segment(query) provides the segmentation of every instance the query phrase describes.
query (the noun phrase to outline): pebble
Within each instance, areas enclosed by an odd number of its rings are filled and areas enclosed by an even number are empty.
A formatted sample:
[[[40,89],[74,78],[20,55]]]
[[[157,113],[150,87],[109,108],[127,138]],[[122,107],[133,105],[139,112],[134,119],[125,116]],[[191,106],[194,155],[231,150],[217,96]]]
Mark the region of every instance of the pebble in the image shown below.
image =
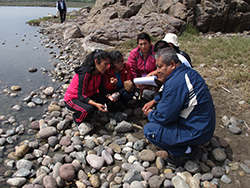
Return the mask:
[[[242,130],[238,127],[234,127],[236,126],[229,125],[229,131],[233,133],[238,135],[242,133]]]
[[[25,184],[27,180],[25,179],[27,178],[22,177],[19,177],[15,178],[10,178],[5,182],[8,184],[12,186],[19,187],[20,187]]]
[[[37,68],[33,67],[31,67],[27,70],[31,73],[37,72]],[[34,46],[34,48],[35,48],[35,47]],[[38,49],[38,48],[37,47],[37,49]]]
[[[246,165],[242,163],[240,163],[240,167],[247,173],[250,174],[250,168]]]
[[[19,105],[17,104],[13,106],[12,109],[17,110],[15,111],[19,111],[23,108]]]
[[[93,154],[90,154],[86,156],[86,160],[90,165],[91,166],[96,169],[98,170],[102,168],[105,161],[103,158]]]
[[[223,182],[227,184],[229,184],[233,181],[226,175],[222,175],[221,180]]]
[[[151,162],[155,160],[155,154],[152,150],[146,149],[142,150],[139,154],[139,157],[144,161],[146,161]]]
[[[226,159],[226,155],[224,151],[223,150],[219,148],[215,148],[212,152],[213,155],[215,159],[216,160],[220,162],[225,160]]]
[[[190,187],[185,180],[184,180],[179,176],[174,176],[172,179],[172,185],[173,183],[174,187],[183,188],[190,188]]]

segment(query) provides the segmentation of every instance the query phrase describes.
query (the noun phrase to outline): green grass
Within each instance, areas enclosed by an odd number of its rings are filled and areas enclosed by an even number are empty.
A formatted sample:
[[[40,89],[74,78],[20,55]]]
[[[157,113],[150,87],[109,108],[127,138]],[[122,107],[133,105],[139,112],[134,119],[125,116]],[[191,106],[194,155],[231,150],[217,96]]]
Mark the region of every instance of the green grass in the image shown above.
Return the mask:
[[[55,23],[59,23],[60,21],[60,17],[55,18],[53,17],[45,17],[47,16],[37,19],[28,21],[28,24],[34,26],[39,26],[40,23],[44,21],[48,21],[51,20]],[[77,16],[73,15],[66,15],[66,19],[71,18],[69,19],[77,18]]]
[[[186,37],[179,37],[179,42],[181,43],[180,48],[181,50],[185,51],[190,55],[194,62],[194,64],[198,64],[205,63],[208,65],[216,65],[220,67],[224,67],[233,66],[236,64],[243,64],[250,65],[250,56],[247,55],[250,49],[250,38],[240,37],[236,36],[230,37],[219,37],[208,39],[210,38],[205,38],[198,36],[195,37],[195,40],[190,40]]]
[[[47,16],[37,19],[28,21],[27,23],[30,25],[38,26],[41,22],[50,20],[54,19],[58,19],[59,18],[45,17]]]
[[[201,64],[205,64],[207,67],[207,72],[201,75],[206,78],[208,78],[213,81],[214,86],[222,85],[228,88],[235,88],[236,85],[241,88],[244,92],[246,101],[250,101],[250,59],[249,53],[250,49],[250,38],[248,37],[233,36],[225,37],[219,37],[209,38],[196,35],[183,35],[179,37],[180,49],[188,53],[192,59],[192,63],[196,69]],[[219,71],[212,71],[212,67],[216,67]],[[219,77],[225,77],[225,80],[217,79]]]

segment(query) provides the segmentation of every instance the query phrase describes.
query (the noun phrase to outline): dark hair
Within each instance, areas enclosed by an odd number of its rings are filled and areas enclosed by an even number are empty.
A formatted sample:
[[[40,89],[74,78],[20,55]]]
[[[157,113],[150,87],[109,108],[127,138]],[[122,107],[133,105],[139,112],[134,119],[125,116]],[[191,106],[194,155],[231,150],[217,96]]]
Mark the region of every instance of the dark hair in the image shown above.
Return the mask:
[[[143,32],[139,34],[137,38],[137,44],[139,44],[139,39],[143,39],[141,40],[145,39],[150,43],[151,42],[151,38],[150,37],[147,33]]]
[[[101,60],[103,60],[109,58],[110,58],[109,53],[105,51],[100,49],[97,49],[95,50],[86,56],[86,57],[83,63],[83,66],[89,66],[92,72],[95,68],[95,59],[97,59],[97,64],[100,64]]]
[[[176,64],[180,62],[180,60],[179,60],[175,50],[174,49],[170,47],[166,47],[166,48],[161,49],[158,51],[157,52],[155,55],[156,59],[160,58],[161,56],[162,58],[162,62],[166,64],[168,66],[169,66],[172,60],[176,63]]]
[[[172,47],[165,41],[161,40],[159,41],[157,41],[154,46],[154,53],[156,53],[161,49],[168,47]]]
[[[179,47],[178,47],[173,44],[173,48],[178,54],[180,50],[179,51]]]
[[[117,61],[123,61],[123,56],[121,52],[119,51],[111,51],[110,54],[110,66],[113,67],[114,67],[114,63]]]

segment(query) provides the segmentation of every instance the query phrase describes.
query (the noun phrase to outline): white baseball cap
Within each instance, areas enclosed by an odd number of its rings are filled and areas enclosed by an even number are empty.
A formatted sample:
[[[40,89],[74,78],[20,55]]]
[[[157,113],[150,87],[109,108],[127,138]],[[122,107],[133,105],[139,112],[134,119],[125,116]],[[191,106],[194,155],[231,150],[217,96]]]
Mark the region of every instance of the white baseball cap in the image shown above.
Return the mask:
[[[177,47],[179,47],[178,39],[177,35],[176,35],[172,33],[167,33],[163,39],[163,41],[165,41],[169,43],[171,43]]]

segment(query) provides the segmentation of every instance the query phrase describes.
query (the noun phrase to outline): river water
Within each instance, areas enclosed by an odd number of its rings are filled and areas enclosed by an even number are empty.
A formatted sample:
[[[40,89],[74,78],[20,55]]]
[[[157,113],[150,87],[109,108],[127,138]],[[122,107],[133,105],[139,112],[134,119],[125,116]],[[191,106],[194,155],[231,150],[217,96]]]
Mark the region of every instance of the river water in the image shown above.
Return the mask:
[[[44,40],[39,32],[39,27],[30,25],[26,23],[30,20],[42,18],[49,13],[55,15],[57,11],[55,7],[22,7],[0,6],[0,59],[0,115],[4,115],[8,117],[13,115],[20,120],[26,120],[30,117],[39,117],[42,112],[41,107],[29,108],[24,106],[20,111],[16,112],[11,108],[16,104],[23,105],[22,99],[29,95],[30,91],[35,91],[39,90],[40,86],[53,86],[51,78],[46,75],[43,75],[40,69],[42,67],[47,68],[53,68],[52,63],[59,60],[51,59],[49,52],[52,51],[59,53],[59,50],[55,48],[51,49],[47,49],[41,41]],[[16,97],[11,97],[2,92],[5,88],[9,88],[14,85],[21,86],[21,91],[17,92],[18,96]],[[33,66],[39,70],[35,73],[29,73],[28,69]],[[68,12],[74,10],[79,8],[69,8]]]
[[[23,99],[28,96],[31,91],[40,91],[40,86],[52,86],[56,89],[58,83],[52,83],[52,78],[43,74],[40,70],[41,67],[53,69],[54,68],[52,64],[60,61],[56,59],[52,59],[49,53],[51,51],[59,53],[59,49],[55,48],[51,49],[46,48],[42,41],[47,39],[46,37],[39,33],[40,27],[30,25],[26,23],[31,20],[41,18],[45,16],[49,13],[55,15],[57,11],[56,8],[50,7],[14,7],[0,6],[0,76],[0,116],[5,116],[8,118],[13,115],[17,121],[17,125],[4,124],[0,120],[0,128],[5,130],[12,129],[21,124],[26,127],[26,132],[30,125],[29,118],[33,117],[38,120],[41,119],[50,102],[46,105],[42,106],[37,106],[31,109],[24,104]],[[1,154],[0,159],[0,177],[2,176],[5,168],[4,161],[6,160],[9,153],[14,151],[15,146],[19,144],[23,140],[27,139],[31,141],[35,140],[35,135],[26,133],[19,136],[18,140],[13,143],[15,144],[5,144],[5,148]],[[5,89],[15,85],[20,86],[22,91],[18,91],[16,97],[11,97],[2,91]],[[21,105],[22,108],[19,112],[11,108],[16,104]],[[34,73],[29,73],[29,67],[34,67],[38,69],[38,71]],[[0,187],[10,187],[4,182],[0,182]],[[77,8],[68,8],[68,12],[79,9]]]

